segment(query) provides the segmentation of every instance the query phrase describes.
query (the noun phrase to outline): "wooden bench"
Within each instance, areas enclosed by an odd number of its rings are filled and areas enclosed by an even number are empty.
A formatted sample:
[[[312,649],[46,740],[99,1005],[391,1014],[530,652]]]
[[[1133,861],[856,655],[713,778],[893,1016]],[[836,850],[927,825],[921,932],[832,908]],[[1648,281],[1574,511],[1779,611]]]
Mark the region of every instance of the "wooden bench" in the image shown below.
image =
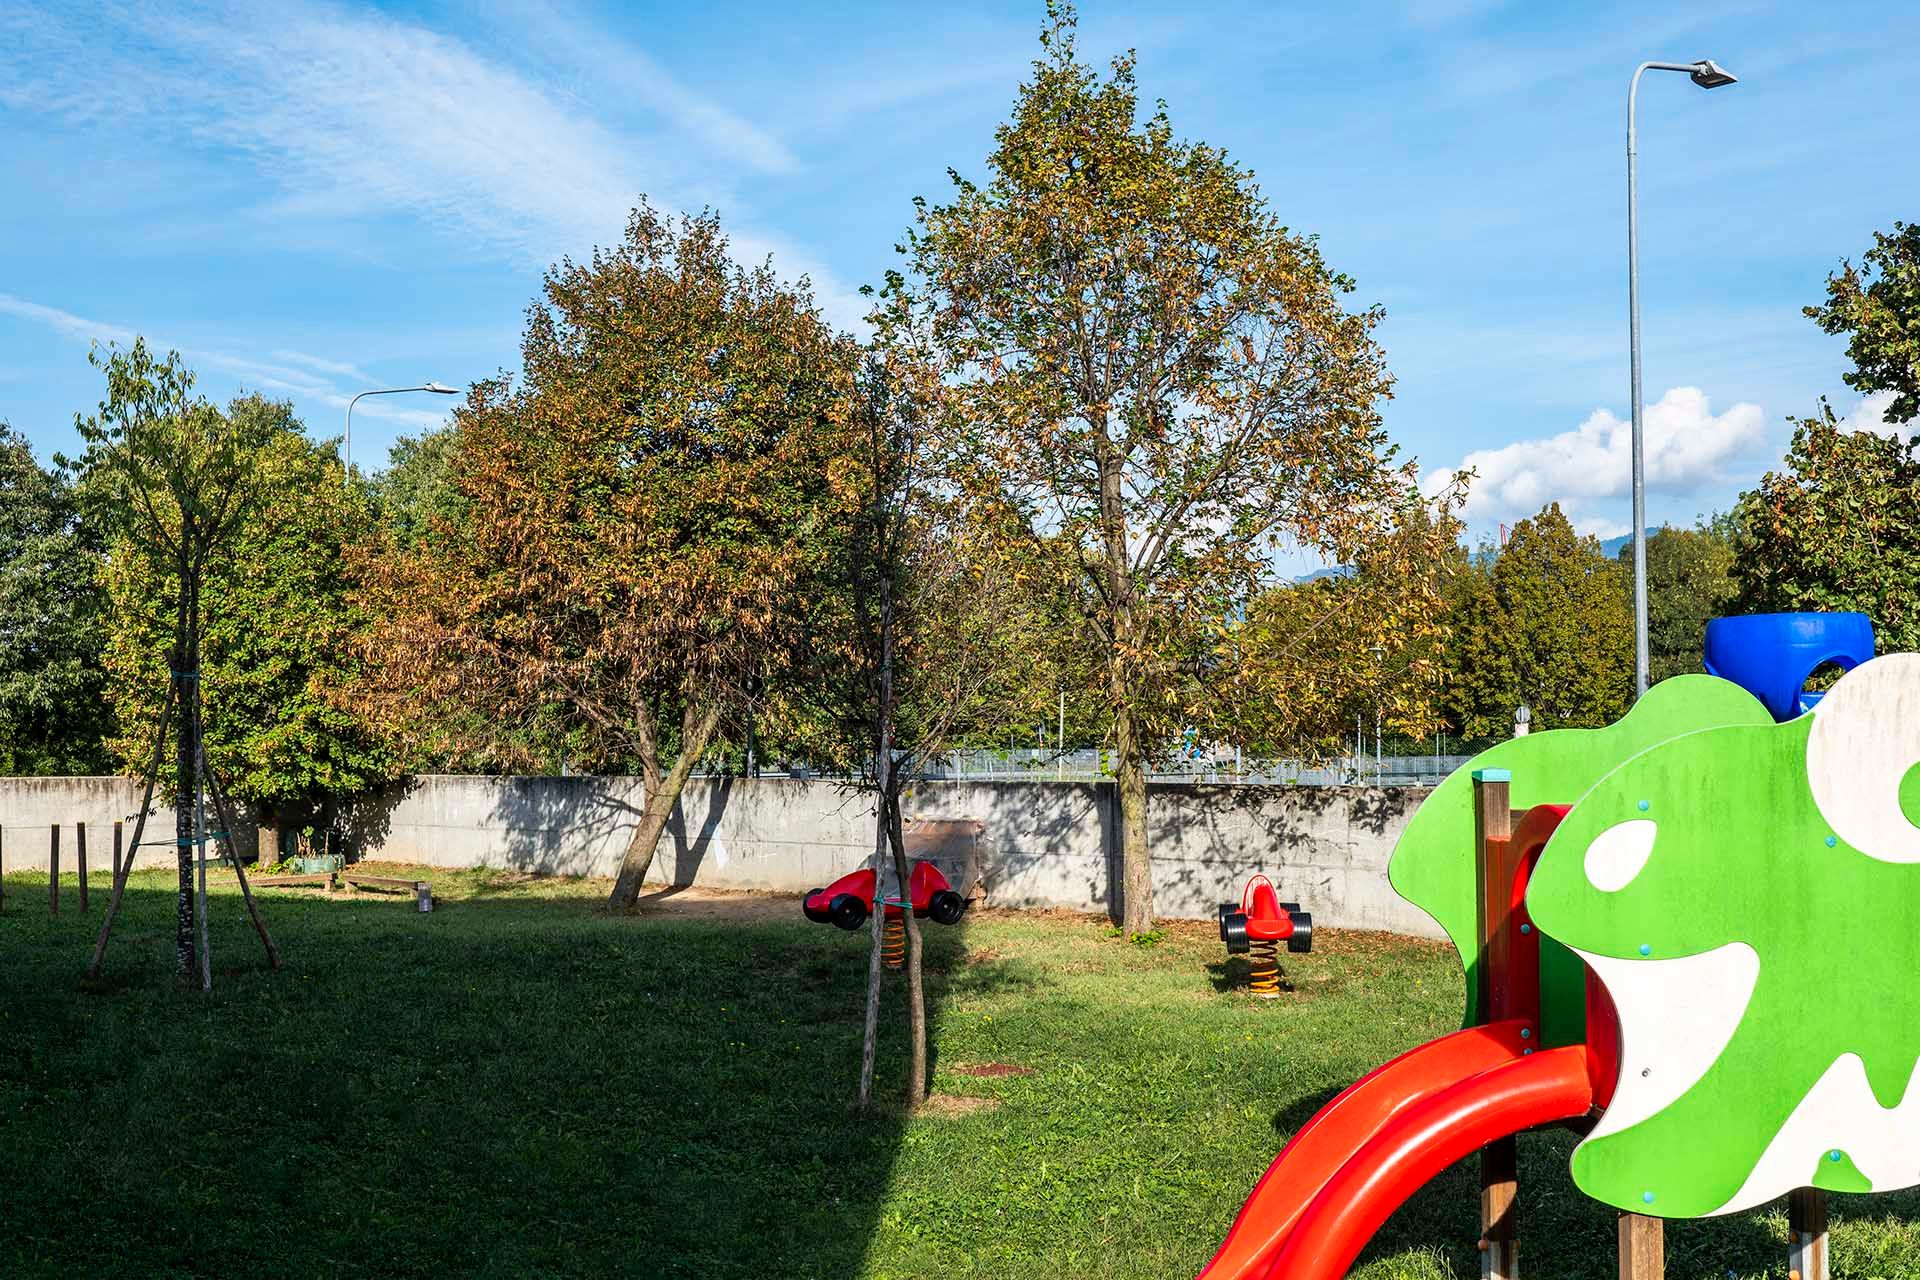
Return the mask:
[[[248,882],[255,887],[289,887],[322,886],[330,893],[342,890],[350,893],[359,888],[394,889],[413,892],[421,914],[433,911],[433,896],[430,882],[400,877],[381,876],[344,870],[326,873],[255,876]]]
[[[336,873],[326,873],[260,876],[252,877],[249,881],[250,885],[256,887],[286,887],[324,885],[331,893],[336,887]]]
[[[419,912],[430,913],[434,907],[430,882],[405,878],[380,876],[350,871],[339,872],[348,892],[363,887],[381,889],[396,889],[410,891],[416,895]]]

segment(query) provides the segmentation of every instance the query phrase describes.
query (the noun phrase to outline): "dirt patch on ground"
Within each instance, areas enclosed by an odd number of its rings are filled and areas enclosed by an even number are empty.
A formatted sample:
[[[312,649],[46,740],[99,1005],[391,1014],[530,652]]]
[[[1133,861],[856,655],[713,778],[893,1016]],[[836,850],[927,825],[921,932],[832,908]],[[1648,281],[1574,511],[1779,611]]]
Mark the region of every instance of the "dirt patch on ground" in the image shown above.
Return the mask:
[[[977,1112],[996,1109],[1002,1105],[1000,1099],[946,1094],[932,1094],[916,1110],[916,1114],[945,1117],[960,1116]]]
[[[982,1064],[956,1064],[946,1069],[954,1074],[977,1078],[992,1078],[1014,1076],[1030,1076],[1036,1074],[1035,1069],[1019,1065],[1003,1063],[986,1063]]]
[[[784,895],[694,887],[653,889],[642,894],[637,903],[640,915],[747,923],[757,923],[778,920],[799,921],[804,919],[801,909],[801,895]]]

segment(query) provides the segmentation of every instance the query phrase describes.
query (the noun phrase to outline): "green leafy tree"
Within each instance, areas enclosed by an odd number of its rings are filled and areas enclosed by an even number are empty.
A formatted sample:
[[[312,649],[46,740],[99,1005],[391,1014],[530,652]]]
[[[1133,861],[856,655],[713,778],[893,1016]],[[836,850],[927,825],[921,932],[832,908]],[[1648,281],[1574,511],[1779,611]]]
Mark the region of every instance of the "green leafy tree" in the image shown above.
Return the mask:
[[[463,515],[465,501],[455,481],[451,454],[457,442],[457,428],[451,424],[416,436],[400,436],[390,450],[388,467],[374,480],[373,491],[380,518],[393,545],[404,551],[439,528],[457,528]]]
[[[1357,715],[1365,726],[1419,739],[1438,724],[1449,581],[1458,558],[1460,525],[1449,497],[1430,505],[1409,492],[1398,522],[1340,571],[1261,590],[1227,629],[1222,662],[1214,677],[1230,684],[1231,698],[1220,698],[1219,736],[1241,742],[1268,757],[1325,755],[1350,747]]]
[[[189,983],[197,962],[202,990],[212,987],[203,890],[195,902],[196,816],[204,765],[201,666],[206,605],[204,590],[209,571],[227,561],[233,537],[261,497],[252,481],[273,425],[259,414],[228,417],[192,390],[194,378],[175,352],[159,362],[138,338],[129,349],[92,350],[88,359],[106,375],[107,395],[94,415],[76,418],[76,429],[86,449],[78,464],[83,510],[113,541],[112,561],[142,564],[158,596],[154,606],[162,617],[165,670],[154,673],[169,691],[158,712],[153,760],[138,766],[149,776],[148,803],[159,776],[169,718],[176,729],[172,775],[177,855],[176,965],[179,982]],[[97,974],[124,889],[124,873],[116,882],[88,971]],[[273,964],[278,959],[248,895],[247,904]],[[144,803],[133,836],[140,841],[148,804]],[[218,788],[211,791],[218,810],[227,807]]]
[[[1719,518],[1690,529],[1665,525],[1646,540],[1650,680],[1655,683],[1676,675],[1702,672],[1706,623],[1734,611],[1738,589],[1734,579],[1735,551],[1731,519]],[[1631,544],[1622,548],[1619,558],[1625,572],[1631,573]]]
[[[1164,108],[1142,113],[1132,56],[1115,59],[1105,80],[1076,56],[1072,7],[1054,3],[1038,60],[995,144],[984,186],[955,175],[951,204],[924,205],[903,246],[906,268],[889,276],[881,297],[934,352],[949,387],[939,433],[953,482],[1051,563],[1044,580],[1079,579],[1079,637],[1099,659],[1121,808],[1124,927],[1145,932],[1153,918],[1146,767],[1188,725],[1210,721],[1215,684],[1196,678],[1219,649],[1225,622],[1265,576],[1276,546],[1306,546],[1346,563],[1393,514],[1412,477],[1392,465],[1377,407],[1391,385],[1373,331],[1380,313],[1345,309],[1349,280],[1328,268],[1315,241],[1283,226],[1248,172],[1215,147],[1177,139]]]
[[[235,527],[223,555],[209,563],[200,592],[204,611],[202,670],[207,758],[233,796],[279,827],[326,825],[350,816],[353,805],[396,775],[399,766],[384,742],[350,709],[347,691],[362,678],[354,641],[366,623],[354,584],[351,553],[372,534],[374,516],[365,491],[343,486],[336,451],[308,439],[290,404],[248,395],[229,404],[225,419],[257,445],[248,456],[244,485],[258,496]],[[160,714],[171,622],[165,603],[176,590],[170,566],[130,553],[112,556],[106,578],[112,600],[107,658],[120,728],[112,746],[127,767],[135,768]]]
[[[1823,404],[1820,417],[1800,420],[1782,466],[1766,474],[1755,488],[1741,495],[1735,509],[1735,576],[1740,611],[1859,610],[1871,617],[1882,652],[1920,649],[1920,466],[1908,441],[1872,433],[1842,431],[1830,406]]]
[[[1460,732],[1469,739],[1510,735],[1517,706],[1529,706],[1534,729],[1604,726],[1620,718],[1632,702],[1633,648],[1628,574],[1617,561],[1604,555],[1596,538],[1577,536],[1556,502],[1513,527],[1507,545],[1495,556],[1489,551],[1474,559],[1455,588],[1448,695]]]
[[[1805,315],[1817,321],[1826,333],[1849,335],[1848,356],[1855,367],[1843,377],[1848,385],[1864,393],[1890,392],[1894,395],[1885,415],[1890,422],[1904,423],[1920,415],[1920,225],[1895,222],[1891,233],[1874,233],[1875,245],[1863,255],[1860,267],[1843,260],[1842,269],[1828,279],[1828,298],[1824,305],[1805,308]]]
[[[10,426],[0,422],[0,772],[12,774],[81,774],[102,771],[108,764],[103,740],[110,724],[103,701],[100,624],[103,597],[96,578],[101,559],[97,537],[79,518],[70,484],[62,472],[40,467],[27,440]]]
[[[510,763],[545,732],[561,731],[587,768],[638,767],[646,797],[611,897],[618,908],[633,905],[685,782],[706,751],[809,647],[804,619],[843,519],[829,469],[842,450],[857,349],[822,322],[806,285],[783,285],[768,263],[745,269],[733,260],[715,214],[669,221],[644,204],[632,213],[622,242],[581,264],[565,260],[546,275],[543,299],[529,309],[522,349],[524,384],[480,383],[459,412],[450,465],[459,508],[437,517],[445,532],[376,558],[367,575],[372,665],[360,702],[385,727],[417,744],[459,734],[448,746]]]

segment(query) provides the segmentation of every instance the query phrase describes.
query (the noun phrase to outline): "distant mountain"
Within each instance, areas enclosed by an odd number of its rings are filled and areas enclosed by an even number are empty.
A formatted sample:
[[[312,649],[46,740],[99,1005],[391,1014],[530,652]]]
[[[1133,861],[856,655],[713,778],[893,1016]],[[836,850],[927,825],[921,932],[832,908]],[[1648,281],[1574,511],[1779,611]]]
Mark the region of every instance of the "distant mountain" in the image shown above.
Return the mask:
[[[1354,572],[1353,566],[1332,566],[1296,576],[1292,581],[1296,584],[1304,584],[1327,578],[1351,576]],[[1623,534],[1600,541],[1601,552],[1608,558],[1618,558],[1631,542],[1631,534]],[[1489,563],[1499,555],[1496,548],[1483,563]],[[1650,540],[1658,529],[1650,527],[1646,532]],[[1476,550],[1472,553],[1477,563],[1481,561],[1481,552]]]
[[[1629,533],[1601,541],[1601,551],[1610,558],[1618,558],[1620,554],[1631,542],[1631,534]],[[1649,539],[1657,532],[1657,528],[1647,528],[1646,534]]]
[[[1304,584],[1327,578],[1349,577],[1355,572],[1352,566],[1334,566],[1316,570],[1306,574],[1297,576],[1292,580],[1296,584]]]

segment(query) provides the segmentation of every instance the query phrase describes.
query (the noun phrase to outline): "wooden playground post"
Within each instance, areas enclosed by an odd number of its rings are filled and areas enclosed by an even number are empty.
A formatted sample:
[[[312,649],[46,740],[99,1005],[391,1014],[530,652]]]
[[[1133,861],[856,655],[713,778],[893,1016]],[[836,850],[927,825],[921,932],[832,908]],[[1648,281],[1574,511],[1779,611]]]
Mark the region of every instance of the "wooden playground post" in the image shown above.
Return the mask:
[[[1511,997],[1509,978],[1512,950],[1509,925],[1516,853],[1511,843],[1510,773],[1499,768],[1474,771],[1475,836],[1479,908],[1479,983],[1483,1021],[1492,1022],[1504,1017]],[[1484,1146],[1481,1157],[1482,1280],[1517,1280],[1517,1141],[1512,1135]]]
[[[1619,1280],[1664,1280],[1664,1224],[1662,1219],[1624,1212],[1618,1218]]]
[[[79,902],[82,913],[89,912],[86,823],[76,823],[76,866]]]
[[[49,860],[49,894],[50,914],[57,916],[59,912],[60,846],[60,828],[58,823],[51,825]]]
[[[1789,1280],[1828,1280],[1828,1207],[1826,1193],[1820,1189],[1804,1187],[1789,1193],[1788,1204],[1789,1226]]]

